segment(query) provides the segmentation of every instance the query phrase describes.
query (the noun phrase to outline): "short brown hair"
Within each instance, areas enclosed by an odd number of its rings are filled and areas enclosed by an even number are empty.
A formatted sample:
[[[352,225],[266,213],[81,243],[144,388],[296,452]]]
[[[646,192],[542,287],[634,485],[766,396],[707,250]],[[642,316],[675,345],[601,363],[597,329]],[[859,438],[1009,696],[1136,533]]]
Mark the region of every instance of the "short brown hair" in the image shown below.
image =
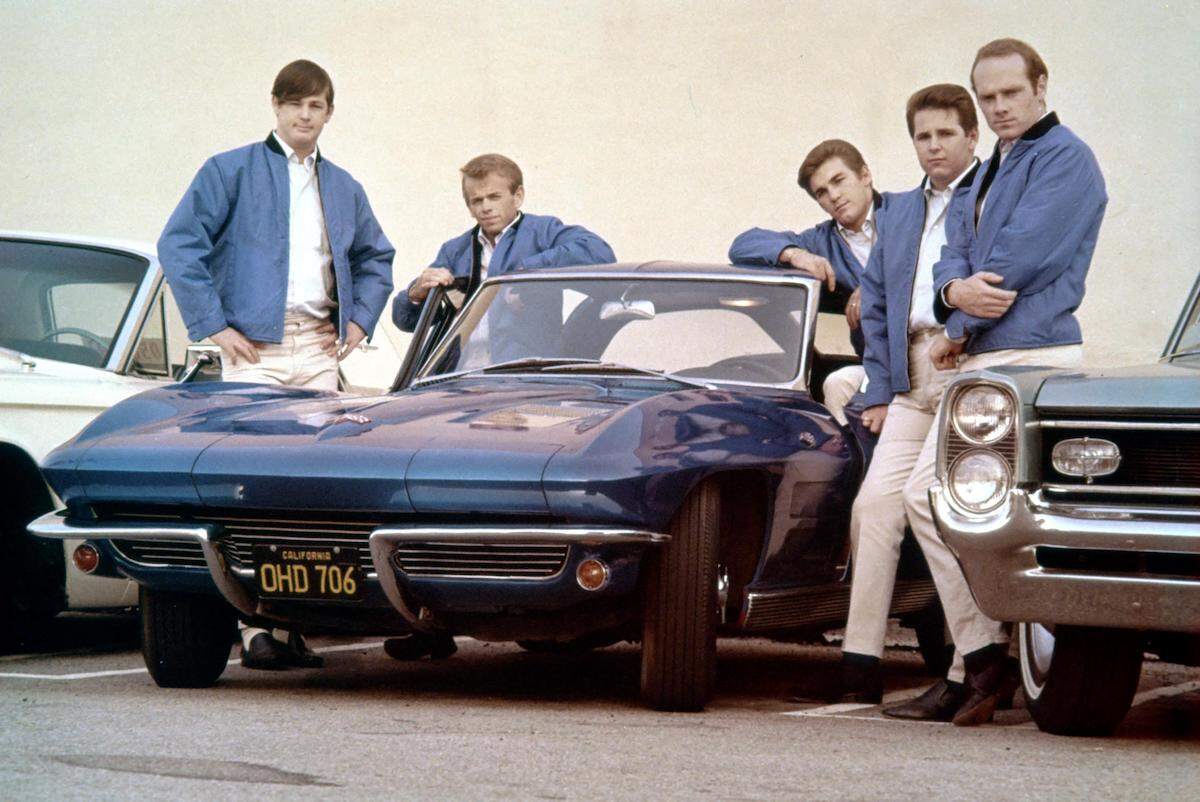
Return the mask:
[[[311,61],[300,59],[290,63],[280,70],[274,81],[271,94],[279,101],[297,100],[314,95],[324,94],[330,107],[334,106],[334,89],[330,76],[323,68]]]
[[[966,134],[978,130],[978,122],[974,102],[970,94],[964,87],[953,84],[935,84],[919,90],[909,98],[906,108],[906,119],[909,136],[913,137],[915,113],[927,109],[952,110],[956,112],[959,123]]]
[[[813,195],[810,184],[812,175],[827,161],[833,158],[840,158],[848,168],[860,176],[866,165],[865,161],[858,149],[853,145],[846,141],[838,139],[830,139],[820,143],[809,152],[803,161],[798,172],[798,184],[811,196]]]
[[[460,169],[464,183],[464,198],[465,196],[465,179],[481,180],[492,173],[508,180],[510,192],[514,192],[523,185],[523,175],[519,166],[512,160],[500,154],[483,154],[472,159]]]
[[[974,70],[981,60],[988,58],[995,58],[1018,54],[1023,60],[1026,66],[1026,73],[1031,85],[1036,89],[1039,77],[1048,77],[1048,68],[1044,61],[1034,48],[1025,42],[1012,38],[1001,38],[988,43],[979,49],[971,68],[971,86],[974,91]]]

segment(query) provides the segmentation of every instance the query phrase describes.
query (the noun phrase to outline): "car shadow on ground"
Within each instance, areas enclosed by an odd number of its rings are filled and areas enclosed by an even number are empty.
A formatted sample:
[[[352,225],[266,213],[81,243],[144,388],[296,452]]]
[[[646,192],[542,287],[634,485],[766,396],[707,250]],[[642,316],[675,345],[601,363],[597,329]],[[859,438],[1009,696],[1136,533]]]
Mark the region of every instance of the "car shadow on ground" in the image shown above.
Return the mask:
[[[68,613],[42,620],[5,622],[0,633],[0,656],[70,653],[100,653],[123,652],[139,648],[140,621],[136,612],[112,614]]]

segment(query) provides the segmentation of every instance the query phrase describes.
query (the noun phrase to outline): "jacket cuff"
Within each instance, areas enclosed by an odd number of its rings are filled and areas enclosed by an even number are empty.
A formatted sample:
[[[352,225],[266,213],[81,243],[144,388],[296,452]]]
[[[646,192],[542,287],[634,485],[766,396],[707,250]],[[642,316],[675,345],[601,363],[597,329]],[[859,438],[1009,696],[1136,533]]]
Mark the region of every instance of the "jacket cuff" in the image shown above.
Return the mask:
[[[352,311],[348,322],[355,322],[365,332],[367,342],[371,340],[378,317],[374,315],[362,305],[356,305]]]
[[[229,327],[228,322],[223,313],[215,312],[188,327],[189,336],[193,342],[199,342]]]
[[[967,333],[965,330],[966,317],[960,310],[953,310],[947,319],[944,333],[947,338],[953,342],[964,342],[967,338]]]
[[[864,408],[869,408],[875,406],[890,404],[895,394],[881,382],[873,381],[869,383],[864,395]]]

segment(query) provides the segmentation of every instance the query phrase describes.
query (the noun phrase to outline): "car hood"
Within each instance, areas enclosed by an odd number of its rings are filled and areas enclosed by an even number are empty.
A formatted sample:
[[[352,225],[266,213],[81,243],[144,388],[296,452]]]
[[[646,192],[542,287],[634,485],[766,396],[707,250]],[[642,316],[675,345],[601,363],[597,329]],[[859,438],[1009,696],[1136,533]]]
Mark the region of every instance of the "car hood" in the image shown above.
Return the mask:
[[[613,416],[655,392],[617,393],[601,385],[582,381],[551,383],[491,379],[478,382],[460,381],[387,396],[355,397],[282,388],[210,384],[145,393],[113,408],[78,437],[48,457],[46,467],[54,485],[77,490],[91,500],[190,503],[227,507],[388,510],[397,512],[546,514],[547,506],[540,482],[547,462],[563,446],[578,447],[598,434]]]
[[[1176,362],[1134,367],[1099,369],[1051,374],[1042,384],[1037,394],[1035,404],[1039,414],[1061,414],[1076,413],[1089,416],[1126,415],[1181,416],[1195,418],[1200,412],[1200,362]]]

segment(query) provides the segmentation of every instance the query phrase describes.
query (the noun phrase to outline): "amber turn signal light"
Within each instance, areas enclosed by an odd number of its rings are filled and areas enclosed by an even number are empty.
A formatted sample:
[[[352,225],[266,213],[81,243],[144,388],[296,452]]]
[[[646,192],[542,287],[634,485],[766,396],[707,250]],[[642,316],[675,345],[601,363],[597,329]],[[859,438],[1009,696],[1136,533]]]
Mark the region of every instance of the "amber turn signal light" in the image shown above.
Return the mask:
[[[100,556],[95,546],[87,543],[78,546],[72,553],[72,558],[75,565],[82,573],[90,574],[96,570],[100,561]]]
[[[583,590],[594,591],[601,589],[608,582],[609,569],[602,561],[595,559],[586,559],[577,566],[577,582]]]

